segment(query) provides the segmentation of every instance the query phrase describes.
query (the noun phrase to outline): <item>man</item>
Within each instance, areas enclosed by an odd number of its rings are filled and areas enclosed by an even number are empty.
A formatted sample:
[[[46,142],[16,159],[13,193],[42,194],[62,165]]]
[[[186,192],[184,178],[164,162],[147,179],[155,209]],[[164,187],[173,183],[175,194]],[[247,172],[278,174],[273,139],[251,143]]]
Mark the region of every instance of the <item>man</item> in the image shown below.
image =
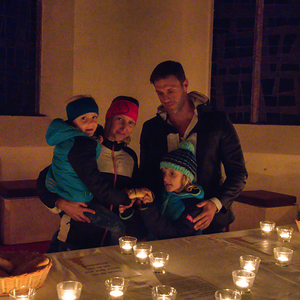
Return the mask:
[[[245,186],[247,175],[241,146],[236,132],[227,115],[223,112],[218,111],[208,103],[208,98],[202,94],[195,92],[188,93],[188,80],[180,63],[172,61],[165,61],[156,66],[150,77],[150,81],[154,86],[161,103],[156,116],[144,123],[140,141],[141,150],[140,159],[140,176],[143,185],[153,191],[156,196],[156,201],[160,201],[159,197],[162,180],[159,167],[159,163],[164,154],[177,148],[182,140],[189,140],[195,145],[198,168],[196,182],[203,187],[205,200],[197,205],[204,209],[194,220],[196,230],[202,229],[206,233],[219,232],[235,220],[231,207],[234,198],[236,198]],[[221,165],[223,164],[226,177],[223,181]]]

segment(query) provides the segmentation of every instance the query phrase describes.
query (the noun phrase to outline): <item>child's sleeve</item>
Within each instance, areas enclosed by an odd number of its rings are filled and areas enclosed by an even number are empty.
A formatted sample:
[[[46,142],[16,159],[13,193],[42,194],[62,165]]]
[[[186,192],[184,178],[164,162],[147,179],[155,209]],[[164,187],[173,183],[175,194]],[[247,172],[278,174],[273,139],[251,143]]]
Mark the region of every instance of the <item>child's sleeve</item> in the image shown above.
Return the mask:
[[[193,218],[197,216],[202,210],[202,208],[199,208],[195,205],[191,205],[187,208],[186,208],[182,214],[177,220],[173,221],[161,215],[157,208],[155,204],[153,204],[147,208],[149,209],[141,210],[140,213],[146,225],[148,230],[158,239],[164,239],[180,237],[195,235],[195,231],[194,227]]]
[[[131,201],[126,193],[122,192],[116,188],[114,188],[113,183],[108,180],[102,176],[99,170],[97,165],[96,154],[96,141],[90,138],[85,137],[81,136],[76,138],[73,146],[69,153],[68,158],[71,165],[78,176],[86,186],[89,191],[93,194],[96,201],[103,202],[114,205],[129,205]]]

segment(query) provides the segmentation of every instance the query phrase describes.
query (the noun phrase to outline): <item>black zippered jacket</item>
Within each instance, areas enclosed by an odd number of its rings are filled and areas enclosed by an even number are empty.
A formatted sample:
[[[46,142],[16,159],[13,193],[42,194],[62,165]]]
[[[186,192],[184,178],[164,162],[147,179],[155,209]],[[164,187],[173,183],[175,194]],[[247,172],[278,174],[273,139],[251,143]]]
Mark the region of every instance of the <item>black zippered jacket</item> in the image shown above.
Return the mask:
[[[234,221],[234,217],[231,207],[233,201],[239,194],[245,186],[248,174],[246,169],[242,150],[240,142],[234,127],[225,112],[219,111],[213,107],[205,103],[197,106],[198,116],[198,124],[191,130],[197,134],[196,158],[198,167],[197,172],[197,182],[204,190],[205,199],[210,199],[215,196],[222,204],[222,209],[215,216],[211,224],[207,229],[207,232],[216,232],[227,226]],[[162,187],[163,180],[161,174],[159,166],[160,161],[164,155],[168,152],[167,137],[168,133],[177,133],[177,130],[158,114],[155,117],[145,122],[143,126],[140,141],[140,185],[148,188],[155,193],[156,201],[159,201],[159,193]],[[226,177],[224,181],[222,177],[222,172],[221,165],[223,163]]]

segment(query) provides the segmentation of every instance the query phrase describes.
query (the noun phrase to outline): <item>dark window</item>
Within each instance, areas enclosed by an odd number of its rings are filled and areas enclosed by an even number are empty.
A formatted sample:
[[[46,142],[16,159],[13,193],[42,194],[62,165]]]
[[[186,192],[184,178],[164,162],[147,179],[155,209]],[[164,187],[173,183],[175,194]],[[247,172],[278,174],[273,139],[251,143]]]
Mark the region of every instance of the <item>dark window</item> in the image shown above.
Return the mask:
[[[212,57],[213,70],[212,75],[212,86],[211,101],[217,108],[226,110],[233,123],[250,123],[292,125],[300,125],[300,54],[300,20],[299,16],[300,6],[300,1],[288,0],[264,0],[263,17],[259,23],[255,21],[257,13],[256,1],[237,0],[233,1],[215,0],[214,7],[213,50],[217,49],[217,54]],[[251,111],[253,102],[258,107],[257,120],[250,118],[255,110]],[[254,62],[261,60],[260,69],[254,68]],[[260,37],[262,42],[258,52],[256,47]],[[263,28],[260,34],[258,28]],[[252,99],[254,94],[257,99]]]
[[[39,83],[40,61],[40,25],[41,3],[37,0],[2,0],[0,3],[0,93],[0,115],[26,115],[24,116],[38,115],[39,111]]]

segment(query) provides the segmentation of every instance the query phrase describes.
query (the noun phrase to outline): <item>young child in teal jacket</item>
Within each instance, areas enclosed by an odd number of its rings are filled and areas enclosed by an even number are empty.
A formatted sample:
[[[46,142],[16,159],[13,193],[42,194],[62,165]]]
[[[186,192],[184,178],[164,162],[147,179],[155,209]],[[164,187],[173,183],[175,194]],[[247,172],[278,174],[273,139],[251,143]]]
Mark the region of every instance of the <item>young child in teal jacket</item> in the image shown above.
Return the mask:
[[[147,195],[138,200],[139,204],[138,213],[134,211],[133,202],[130,207],[120,206],[119,210],[122,218],[127,225],[127,230],[128,234],[135,235],[136,224],[141,218],[150,233],[147,239],[163,239],[180,237],[201,234],[201,230],[196,231],[194,228],[193,218],[197,216],[203,209],[196,206],[204,197],[203,189],[198,185],[192,182],[196,176],[197,164],[194,154],[194,146],[190,141],[185,141],[180,144],[179,149],[170,152],[164,157],[160,163],[160,168],[163,172],[164,188],[162,192],[162,203],[154,203],[151,191],[144,189]]]

